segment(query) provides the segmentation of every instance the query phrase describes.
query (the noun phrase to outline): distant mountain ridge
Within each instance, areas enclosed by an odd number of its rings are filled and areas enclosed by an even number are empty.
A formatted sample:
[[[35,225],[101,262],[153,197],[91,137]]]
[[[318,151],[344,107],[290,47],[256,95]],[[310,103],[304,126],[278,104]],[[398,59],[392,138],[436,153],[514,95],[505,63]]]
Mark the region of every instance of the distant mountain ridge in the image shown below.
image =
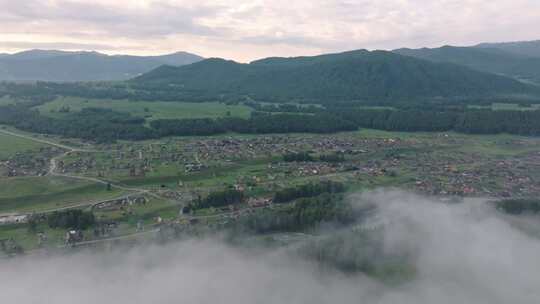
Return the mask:
[[[149,87],[211,93],[216,95],[223,94],[247,95],[264,99],[313,100],[406,99],[481,95],[486,94],[525,94],[534,90],[530,87],[512,79],[496,75],[475,71],[466,67],[445,63],[436,63],[390,52],[358,50],[349,52],[308,57],[284,58],[268,58],[245,64],[215,58],[180,67],[163,66],[132,80],[133,85]]]
[[[11,81],[55,81],[59,82],[72,81],[89,81],[124,80],[132,78],[149,71],[164,64],[178,66],[189,64],[203,60],[200,56],[184,52],[179,52],[172,54],[157,56],[108,55],[95,52],[82,51],[78,52],[73,52],[53,50],[31,50],[12,54],[0,54],[0,80]]]
[[[526,43],[488,44],[482,44],[472,47],[465,47],[445,46],[438,48],[404,49],[399,49],[392,51],[402,55],[410,56],[435,62],[446,62],[465,66],[475,70],[507,76],[526,82],[540,85],[540,42],[531,42],[530,46],[526,50],[519,46],[530,45]],[[538,45],[537,51],[534,51],[534,45]],[[538,56],[532,56],[537,52]]]
[[[532,57],[540,58],[540,40],[536,40],[532,41],[511,42],[493,43],[482,43],[475,46],[477,48],[493,48],[502,50],[517,55]]]

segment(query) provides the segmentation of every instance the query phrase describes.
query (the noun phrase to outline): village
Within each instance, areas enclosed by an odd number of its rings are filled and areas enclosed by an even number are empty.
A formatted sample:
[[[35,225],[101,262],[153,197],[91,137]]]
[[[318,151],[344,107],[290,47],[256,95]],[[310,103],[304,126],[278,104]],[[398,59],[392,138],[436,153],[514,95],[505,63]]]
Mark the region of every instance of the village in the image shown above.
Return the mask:
[[[183,191],[187,188],[203,188],[207,186],[219,186],[223,180],[243,189],[253,188],[258,185],[264,185],[270,190],[287,180],[299,180],[312,177],[354,177],[348,182],[380,186],[396,186],[432,195],[453,195],[503,197],[511,193],[523,196],[540,194],[538,170],[540,154],[530,147],[525,147],[527,152],[508,156],[491,155],[463,149],[467,144],[466,139],[440,136],[436,138],[366,138],[347,136],[303,136],[273,135],[269,136],[180,139],[170,139],[164,142],[143,144],[130,143],[105,146],[102,153],[92,153],[76,152],[64,158],[58,165],[60,173],[106,178],[116,181],[128,183],[136,181],[144,185],[147,179],[152,186],[167,186],[169,196],[176,196],[171,191]],[[285,162],[282,158],[286,153],[303,153],[303,151],[315,156],[319,155],[342,154],[344,159],[338,162],[316,161]],[[241,168],[258,168],[250,171],[260,174],[249,174]],[[163,184],[152,184],[152,180],[162,180]],[[228,177],[223,172],[229,171],[234,175]]]
[[[25,152],[20,152],[4,160],[0,160],[0,177],[36,176],[45,176],[48,172],[50,159],[59,154],[62,151],[56,147],[43,147],[36,151],[31,153]]]
[[[195,226],[221,227],[259,209],[279,208],[272,203],[272,194],[287,187],[321,181],[330,180],[345,184],[351,192],[382,188],[398,188],[429,195],[447,197],[530,197],[540,195],[540,141],[532,138],[487,138],[479,142],[477,138],[454,134],[421,134],[383,133],[369,134],[344,133],[335,135],[271,135],[249,136],[231,135],[215,137],[169,138],[160,141],[122,142],[114,144],[94,145],[88,150],[65,151],[58,147],[45,147],[31,153],[19,153],[0,163],[0,172],[5,180],[32,177],[51,178],[55,176],[100,182],[100,191],[120,191],[116,197],[83,201],[70,201],[44,212],[7,212],[0,214],[0,227],[18,228],[57,210],[83,209],[93,213],[99,223],[89,230],[73,230],[48,232],[44,229],[37,229],[32,237],[24,242],[27,248],[41,247],[53,244],[62,247],[154,231],[188,230]],[[195,199],[223,189],[234,189],[245,194],[247,200],[242,204],[193,211],[185,208]],[[7,237],[9,233],[0,234],[4,248],[17,249],[20,241]],[[287,155],[301,155],[302,158],[287,159]]]

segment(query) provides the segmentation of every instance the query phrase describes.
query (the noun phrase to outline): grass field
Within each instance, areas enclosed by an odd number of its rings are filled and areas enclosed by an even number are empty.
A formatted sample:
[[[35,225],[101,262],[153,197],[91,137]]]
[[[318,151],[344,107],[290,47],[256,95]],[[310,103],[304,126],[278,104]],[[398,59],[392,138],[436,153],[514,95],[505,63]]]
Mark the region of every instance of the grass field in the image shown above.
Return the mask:
[[[19,225],[0,226],[0,239],[7,239],[11,238],[15,240],[17,244],[21,246],[24,250],[28,250],[36,248],[38,239],[37,234],[33,232],[30,232],[27,226],[18,224]],[[56,247],[63,244],[64,234],[65,236],[65,231],[61,229],[50,229],[43,223],[38,226],[36,231],[46,232],[47,236],[47,241],[44,243],[48,246]]]
[[[22,152],[33,151],[37,150],[41,147],[46,146],[43,144],[37,143],[29,140],[1,133],[0,134],[0,160],[5,159],[13,155],[18,152]]]
[[[135,116],[142,117],[146,117],[150,120],[159,119],[207,118],[211,118],[224,117],[230,114],[230,116],[248,118],[251,112],[250,108],[242,105],[227,105],[215,102],[196,103],[178,102],[157,102],[135,101],[121,100],[93,99],[89,100],[75,97],[61,97],[56,100],[37,107],[42,114],[51,117],[61,117],[67,114],[57,112],[63,107],[69,106],[70,112],[79,111],[84,108],[94,107],[101,108],[106,108],[121,112],[127,112]]]
[[[97,218],[101,220],[110,220],[128,223],[133,229],[136,225],[137,221],[142,220],[146,225],[155,223],[155,218],[159,216],[163,219],[172,219],[178,216],[181,207],[165,200],[161,200],[153,198],[149,198],[149,201],[144,206],[140,205],[133,205],[130,209],[131,213],[127,214],[124,210],[106,211],[94,211]]]
[[[507,134],[485,135],[480,135],[462,134],[454,132],[443,132],[439,135],[454,139],[463,143],[459,146],[453,146],[451,151],[456,149],[468,153],[476,153],[488,156],[495,156],[506,157],[529,153],[538,151],[540,144],[540,138]],[[368,138],[392,138],[411,139],[432,142],[436,139],[435,133],[425,132],[397,132],[368,129],[362,129],[354,134],[358,136]],[[347,132],[342,134],[347,137]]]
[[[7,96],[3,96],[1,97],[0,98],[0,106],[2,106],[14,104],[14,100]]]
[[[18,178],[4,178],[0,179],[0,213],[22,212],[33,211],[42,211],[71,205],[87,201],[93,201],[117,197],[122,195],[122,191],[116,190],[107,191],[105,185],[59,177],[20,177]]]

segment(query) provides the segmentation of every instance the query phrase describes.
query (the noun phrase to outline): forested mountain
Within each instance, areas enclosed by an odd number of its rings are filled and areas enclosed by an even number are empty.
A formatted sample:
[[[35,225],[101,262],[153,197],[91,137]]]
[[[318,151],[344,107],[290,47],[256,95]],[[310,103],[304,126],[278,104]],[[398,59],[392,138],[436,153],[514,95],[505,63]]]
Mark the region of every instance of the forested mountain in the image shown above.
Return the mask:
[[[429,60],[435,62],[447,62],[465,66],[480,71],[508,76],[524,81],[540,84],[540,51],[538,57],[533,57],[522,55],[516,53],[493,47],[487,47],[489,45],[484,45],[485,47],[462,47],[446,46],[438,48],[406,49],[402,49],[394,50],[394,52],[403,55]]]
[[[193,64],[180,67],[163,66],[132,80],[131,84],[135,87],[192,92],[203,92],[218,95],[247,95],[253,98],[263,99],[311,101],[362,100],[384,99],[389,100],[444,97],[481,96],[491,95],[532,93],[534,89],[515,80],[500,76],[476,71],[458,65],[443,63],[436,63],[390,52],[358,50],[349,52],[309,57],[285,58],[269,58],[246,64],[242,64],[221,59],[209,59]]]
[[[540,58],[540,39],[535,41],[512,42],[498,43],[483,43],[474,47],[481,48],[493,48],[502,50],[511,53],[518,55],[530,57],[535,57]]]
[[[31,81],[35,80],[48,81],[86,81],[109,80],[123,80],[135,77],[164,64],[177,66],[189,64],[202,60],[199,56],[183,52],[160,56],[136,56],[118,55],[110,56],[95,52],[71,52],[59,51],[31,50],[9,55],[0,55],[0,80],[15,81]]]

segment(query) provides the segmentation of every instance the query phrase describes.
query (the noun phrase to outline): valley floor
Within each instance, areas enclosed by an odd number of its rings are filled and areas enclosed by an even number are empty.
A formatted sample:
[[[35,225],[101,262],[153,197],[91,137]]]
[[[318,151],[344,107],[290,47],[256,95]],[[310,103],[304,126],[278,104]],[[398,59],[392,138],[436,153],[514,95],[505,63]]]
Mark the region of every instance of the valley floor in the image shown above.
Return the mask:
[[[214,225],[231,221],[258,208],[276,208],[271,205],[253,203],[271,197],[277,190],[327,179],[345,184],[349,192],[363,191],[382,187],[397,188],[437,196],[480,197],[535,197],[540,195],[540,139],[508,135],[476,136],[451,133],[407,133],[366,130],[328,135],[299,134],[279,135],[240,135],[232,134],[208,137],[177,137],[141,142],[119,142],[115,144],[97,144],[27,133],[4,128],[0,132],[0,144],[3,148],[0,154],[0,240],[15,243],[26,251],[45,246],[65,247],[65,230],[53,229],[42,222],[30,228],[27,223],[31,216],[44,216],[53,212],[72,209],[91,210],[100,222],[111,223],[105,233],[95,236],[92,230],[84,231],[84,242],[92,243],[137,235],[146,235],[165,223],[178,223],[184,225]],[[181,210],[195,199],[229,187],[243,191],[250,200],[229,210],[215,208],[203,209],[184,215]],[[283,155],[301,152],[316,156],[314,160],[289,162],[283,161]],[[343,159],[335,161],[321,161],[318,157],[325,155],[343,155]]]

